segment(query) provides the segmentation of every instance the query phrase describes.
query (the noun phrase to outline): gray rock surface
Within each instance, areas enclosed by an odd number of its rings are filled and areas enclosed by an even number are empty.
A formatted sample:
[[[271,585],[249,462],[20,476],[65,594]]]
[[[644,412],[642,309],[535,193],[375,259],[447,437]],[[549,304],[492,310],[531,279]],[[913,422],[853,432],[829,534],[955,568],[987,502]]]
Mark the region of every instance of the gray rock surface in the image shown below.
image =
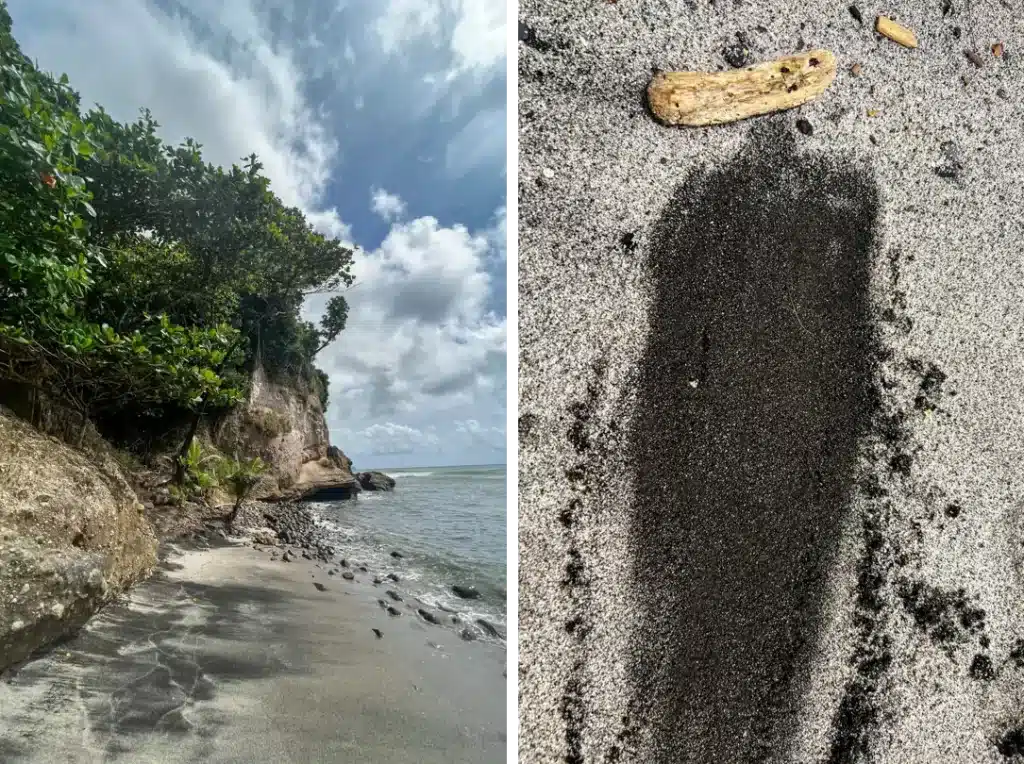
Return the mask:
[[[71,447],[6,413],[0,411],[0,671],[22,661],[33,652],[78,629],[98,609],[148,573],[156,562],[156,538],[142,513],[143,508],[110,453],[97,444],[86,451]]]
[[[317,496],[324,498],[349,498],[360,491],[359,482],[351,472],[351,461],[335,446],[330,445],[329,434],[319,398],[314,390],[303,391],[268,379],[261,367],[253,375],[249,400],[218,423],[212,435],[215,445],[224,452],[257,455],[270,467],[252,493],[250,498],[269,500],[299,500]]]
[[[357,477],[361,486],[364,490],[375,491],[389,491],[394,490],[396,483],[394,479],[384,473],[376,471],[357,472]]]

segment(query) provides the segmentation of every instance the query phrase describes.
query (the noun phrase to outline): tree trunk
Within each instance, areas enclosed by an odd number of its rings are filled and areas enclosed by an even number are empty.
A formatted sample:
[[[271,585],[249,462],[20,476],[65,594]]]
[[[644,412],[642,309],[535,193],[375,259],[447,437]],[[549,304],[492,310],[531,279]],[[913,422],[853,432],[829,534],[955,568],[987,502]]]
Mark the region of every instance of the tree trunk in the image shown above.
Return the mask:
[[[246,495],[243,494],[237,498],[232,510],[227,521],[227,529],[233,532],[235,520]]]

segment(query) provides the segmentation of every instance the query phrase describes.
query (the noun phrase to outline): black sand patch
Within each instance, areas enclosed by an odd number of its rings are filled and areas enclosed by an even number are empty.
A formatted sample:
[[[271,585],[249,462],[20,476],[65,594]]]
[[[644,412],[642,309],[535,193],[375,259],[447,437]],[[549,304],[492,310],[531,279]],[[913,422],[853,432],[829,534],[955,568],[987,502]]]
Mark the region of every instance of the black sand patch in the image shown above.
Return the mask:
[[[592,364],[585,397],[567,407],[570,423],[565,435],[577,458],[577,462],[564,473],[575,494],[560,511],[558,518],[563,530],[566,546],[566,559],[562,584],[571,603],[571,615],[564,625],[565,630],[573,639],[573,661],[560,703],[560,713],[565,726],[565,763],[570,764],[583,764],[583,736],[588,724],[588,712],[586,699],[588,683],[585,670],[586,641],[592,627],[591,620],[592,597],[590,577],[585,560],[591,557],[582,553],[585,543],[580,539],[577,519],[583,504],[583,497],[596,493],[601,479],[599,464],[607,458],[595,442],[592,432],[607,370],[607,361],[602,357]]]
[[[928,635],[931,641],[951,658],[955,655],[957,648],[972,637],[984,636],[985,624],[985,611],[974,604],[964,589],[946,590],[918,581],[903,580],[898,582],[896,591],[906,611],[912,618],[917,628]]]
[[[636,635],[633,673],[635,717],[649,719],[656,737],[655,762],[758,761],[788,732],[801,680],[801,656],[814,641],[820,616],[823,577],[835,553],[842,517],[853,485],[859,440],[869,427],[877,399],[872,387],[876,355],[869,289],[879,199],[871,176],[840,161],[799,154],[782,119],[762,122],[751,143],[732,163],[694,176],[675,191],[651,239],[650,270],[656,290],[631,445],[636,490],[631,537],[638,595],[645,604],[645,627]]]

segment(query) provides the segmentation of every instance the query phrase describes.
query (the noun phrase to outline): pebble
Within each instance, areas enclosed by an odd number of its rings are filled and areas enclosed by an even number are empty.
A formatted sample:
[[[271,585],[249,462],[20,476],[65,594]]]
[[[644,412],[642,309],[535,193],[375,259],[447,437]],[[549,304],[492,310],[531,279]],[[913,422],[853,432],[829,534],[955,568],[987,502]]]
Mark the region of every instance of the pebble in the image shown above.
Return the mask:
[[[549,180],[554,178],[555,174],[554,170],[550,168],[544,168],[542,171],[542,175],[545,179]]]
[[[419,608],[417,611],[420,616],[426,621],[432,624],[439,625],[439,621],[435,615],[429,611],[423,608]]]
[[[457,596],[463,599],[477,599],[481,596],[479,591],[475,587],[469,586],[464,586],[456,584],[451,586],[452,592]]]
[[[496,638],[502,638],[497,628],[483,618],[477,618],[476,623],[489,635]]]

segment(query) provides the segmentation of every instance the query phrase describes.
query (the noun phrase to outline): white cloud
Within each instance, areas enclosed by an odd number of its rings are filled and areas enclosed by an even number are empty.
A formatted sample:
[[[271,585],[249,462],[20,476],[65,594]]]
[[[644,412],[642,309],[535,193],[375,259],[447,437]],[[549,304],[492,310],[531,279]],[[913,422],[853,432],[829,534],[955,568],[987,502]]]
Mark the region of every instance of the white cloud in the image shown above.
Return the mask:
[[[504,421],[506,320],[490,311],[487,304],[492,284],[486,267],[490,259],[502,256],[489,232],[474,233],[461,226],[442,227],[435,218],[424,217],[411,221],[395,223],[377,251],[362,253],[355,266],[357,282],[345,295],[351,305],[349,325],[336,342],[323,351],[317,361],[331,377],[329,424],[338,432],[361,422],[388,421],[409,423],[426,412],[446,425],[448,436],[471,448],[483,435]],[[317,317],[328,297],[312,298],[306,310],[311,318]],[[476,421],[481,429],[463,423],[461,431],[453,422]]]
[[[503,172],[506,159],[506,116],[504,108],[486,109],[473,116],[449,142],[445,158],[447,171],[453,176],[459,177],[479,168],[489,168]]]
[[[506,55],[506,8],[504,3],[491,0],[462,0],[458,19],[452,35],[451,46],[460,69],[487,69],[504,63]]]
[[[376,20],[373,27],[382,50],[390,54],[400,54],[412,44],[423,40],[447,47],[451,62],[447,70],[430,75],[429,83],[449,82],[462,73],[481,75],[504,64],[506,57],[506,3],[492,0],[392,0],[382,6],[385,10]]]
[[[404,215],[406,207],[404,202],[398,195],[389,193],[383,189],[375,188],[371,194],[371,207],[373,211],[386,221],[392,221],[400,218]]]
[[[344,437],[345,442],[357,448],[362,452],[377,456],[384,455],[404,455],[416,453],[435,452],[439,450],[440,441],[436,433],[391,422],[374,424],[361,430],[342,429],[337,432]]]
[[[374,30],[378,36],[381,48],[386,53],[393,53],[401,49],[402,45],[412,38],[426,35],[431,36],[437,35],[440,31],[441,10],[440,5],[436,0],[392,0],[382,5],[384,12],[374,24]]]
[[[473,419],[455,422],[455,431],[464,435],[471,441],[477,445],[492,450],[499,450],[504,448],[506,439],[504,426],[485,427]]]

